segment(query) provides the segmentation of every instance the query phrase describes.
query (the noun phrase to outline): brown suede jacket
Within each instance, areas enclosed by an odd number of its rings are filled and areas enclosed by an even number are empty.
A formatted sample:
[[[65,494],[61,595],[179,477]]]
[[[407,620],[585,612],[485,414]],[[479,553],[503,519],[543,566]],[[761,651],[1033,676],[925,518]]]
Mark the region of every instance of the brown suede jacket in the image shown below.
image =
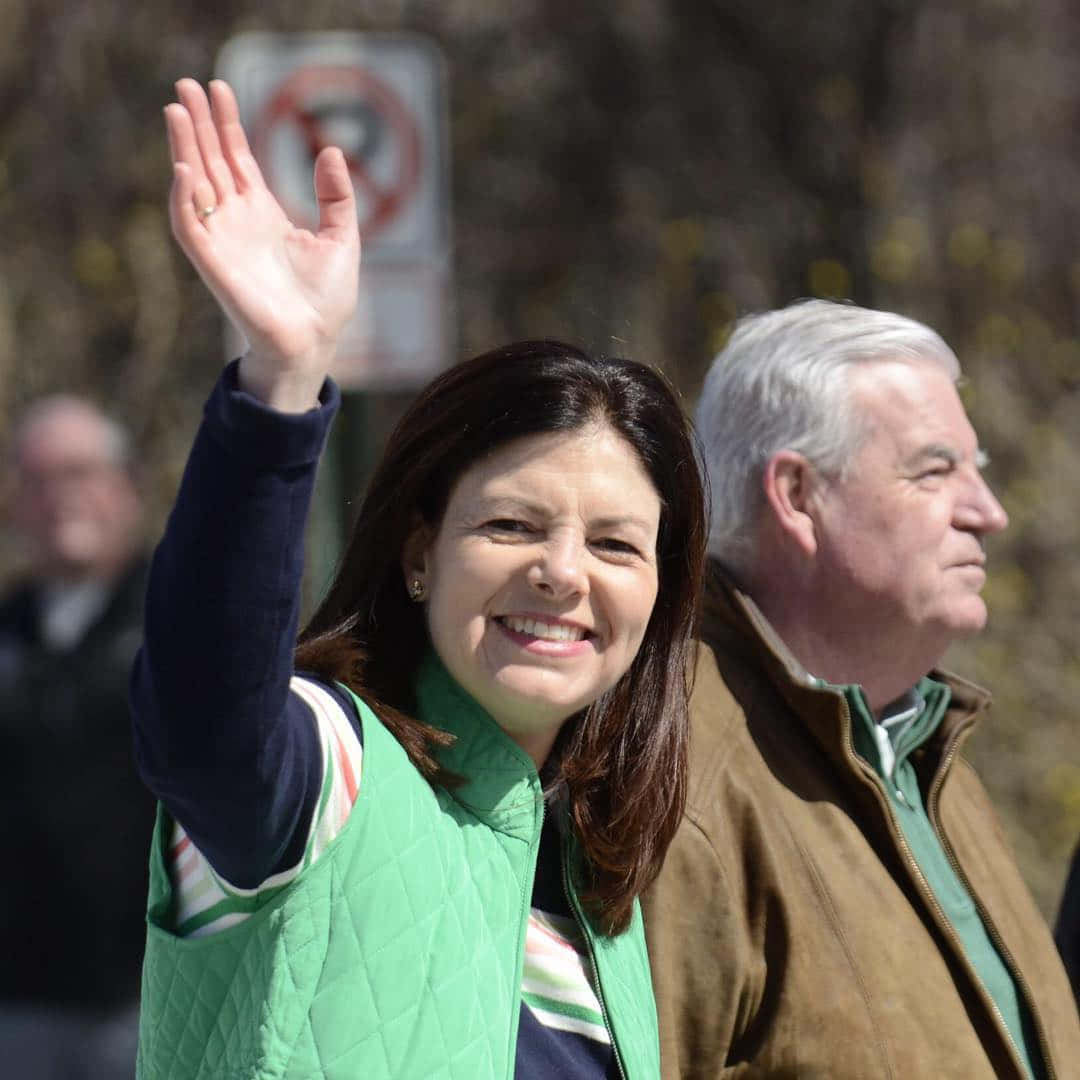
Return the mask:
[[[854,752],[847,704],[836,692],[816,688],[750,600],[726,585],[715,570],[709,584],[692,707],[692,767],[687,812],[657,883],[645,900],[645,917],[659,1013],[664,1080],[723,1077],[834,1080],[1025,1077],[997,1008],[982,988],[904,841],[879,779]],[[1054,942],[1014,863],[987,793],[958,751],[990,697],[971,683],[934,672],[952,688],[951,705],[937,732],[913,757],[930,819],[1032,1010],[1049,1078],[1080,1078],[1080,1021]]]

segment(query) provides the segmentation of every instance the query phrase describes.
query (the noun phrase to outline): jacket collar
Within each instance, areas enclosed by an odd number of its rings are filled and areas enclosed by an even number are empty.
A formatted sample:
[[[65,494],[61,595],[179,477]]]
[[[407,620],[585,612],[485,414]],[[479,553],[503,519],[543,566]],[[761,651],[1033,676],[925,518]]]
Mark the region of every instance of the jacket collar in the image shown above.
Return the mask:
[[[832,689],[818,687],[811,675],[791,652],[750,596],[741,590],[717,561],[710,558],[707,570],[702,622],[702,639],[714,649],[722,667],[729,667],[722,658],[722,653],[732,658],[732,665],[749,664],[761,670],[797,715],[803,718],[816,738],[832,756],[848,757],[845,747],[850,745],[850,719],[841,695]],[[989,706],[991,698],[986,690],[945,670],[935,668],[926,674],[950,688],[950,705],[945,717],[927,746],[936,759],[946,747],[971,730],[979,713]]]
[[[489,714],[457,684],[433,650],[429,650],[417,673],[417,710],[419,719],[455,736],[453,744],[436,752],[440,763],[449,772],[463,780],[448,794],[492,829],[530,842],[540,829],[543,798],[542,786],[533,761],[499,726]]]

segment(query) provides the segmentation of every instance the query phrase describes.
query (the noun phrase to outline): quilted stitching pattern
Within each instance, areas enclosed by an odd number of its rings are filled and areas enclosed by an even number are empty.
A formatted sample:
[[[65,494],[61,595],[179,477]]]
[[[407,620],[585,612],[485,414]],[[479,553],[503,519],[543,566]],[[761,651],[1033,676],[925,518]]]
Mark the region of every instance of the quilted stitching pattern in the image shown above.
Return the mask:
[[[170,886],[163,855],[171,823],[160,812],[152,858],[148,940],[144,970],[138,1075],[144,1080],[498,1080],[512,1076],[520,989],[520,962],[542,815],[540,785],[528,759],[455,685],[436,660],[429,659],[419,679],[420,714],[454,732],[458,741],[442,756],[445,767],[469,780],[452,794],[433,790],[420,778],[400,747],[361,703],[366,753],[360,796],[345,828],[310,869],[258,914],[230,929],[206,938],[178,939],[169,933]],[[655,1080],[660,1076],[657,1028],[640,915],[636,909],[630,930],[614,939],[589,933],[605,1002],[628,1080]]]
[[[346,828],[298,882],[248,921],[209,938],[180,940],[151,923],[144,974],[140,1076],[157,1080],[292,1080],[374,1078],[465,1080],[507,1077],[513,1070],[509,1039],[518,1007],[517,968],[541,809],[535,776],[523,784],[521,767],[509,761],[484,772],[485,780],[471,792],[507,831],[492,831],[451,795],[433,791],[415,772],[400,747],[369,714],[365,718],[365,765],[361,796]],[[467,758],[482,749],[483,735],[456,748]]]

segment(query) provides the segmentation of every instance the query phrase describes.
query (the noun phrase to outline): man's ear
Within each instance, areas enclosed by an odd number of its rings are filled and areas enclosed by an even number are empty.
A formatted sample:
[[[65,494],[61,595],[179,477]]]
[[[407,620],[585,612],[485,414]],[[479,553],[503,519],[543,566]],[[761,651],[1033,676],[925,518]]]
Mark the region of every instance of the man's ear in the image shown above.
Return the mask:
[[[818,545],[815,512],[815,492],[820,483],[820,478],[807,458],[793,451],[783,450],[773,455],[766,464],[763,477],[763,485],[768,513],[780,533],[808,556],[815,554]]]
[[[418,580],[426,586],[428,573],[428,552],[433,539],[433,529],[416,512],[413,516],[409,534],[402,549],[401,562],[404,579],[407,590],[411,582]]]

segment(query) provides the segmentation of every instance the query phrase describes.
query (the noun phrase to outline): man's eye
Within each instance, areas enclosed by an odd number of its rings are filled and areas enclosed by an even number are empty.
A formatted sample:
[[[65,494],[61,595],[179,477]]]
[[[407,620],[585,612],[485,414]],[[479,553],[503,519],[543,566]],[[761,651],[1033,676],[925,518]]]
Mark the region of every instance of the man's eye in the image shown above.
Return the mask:
[[[926,469],[919,473],[919,478],[932,478],[946,476],[953,472],[953,466],[947,463],[943,463]]]

